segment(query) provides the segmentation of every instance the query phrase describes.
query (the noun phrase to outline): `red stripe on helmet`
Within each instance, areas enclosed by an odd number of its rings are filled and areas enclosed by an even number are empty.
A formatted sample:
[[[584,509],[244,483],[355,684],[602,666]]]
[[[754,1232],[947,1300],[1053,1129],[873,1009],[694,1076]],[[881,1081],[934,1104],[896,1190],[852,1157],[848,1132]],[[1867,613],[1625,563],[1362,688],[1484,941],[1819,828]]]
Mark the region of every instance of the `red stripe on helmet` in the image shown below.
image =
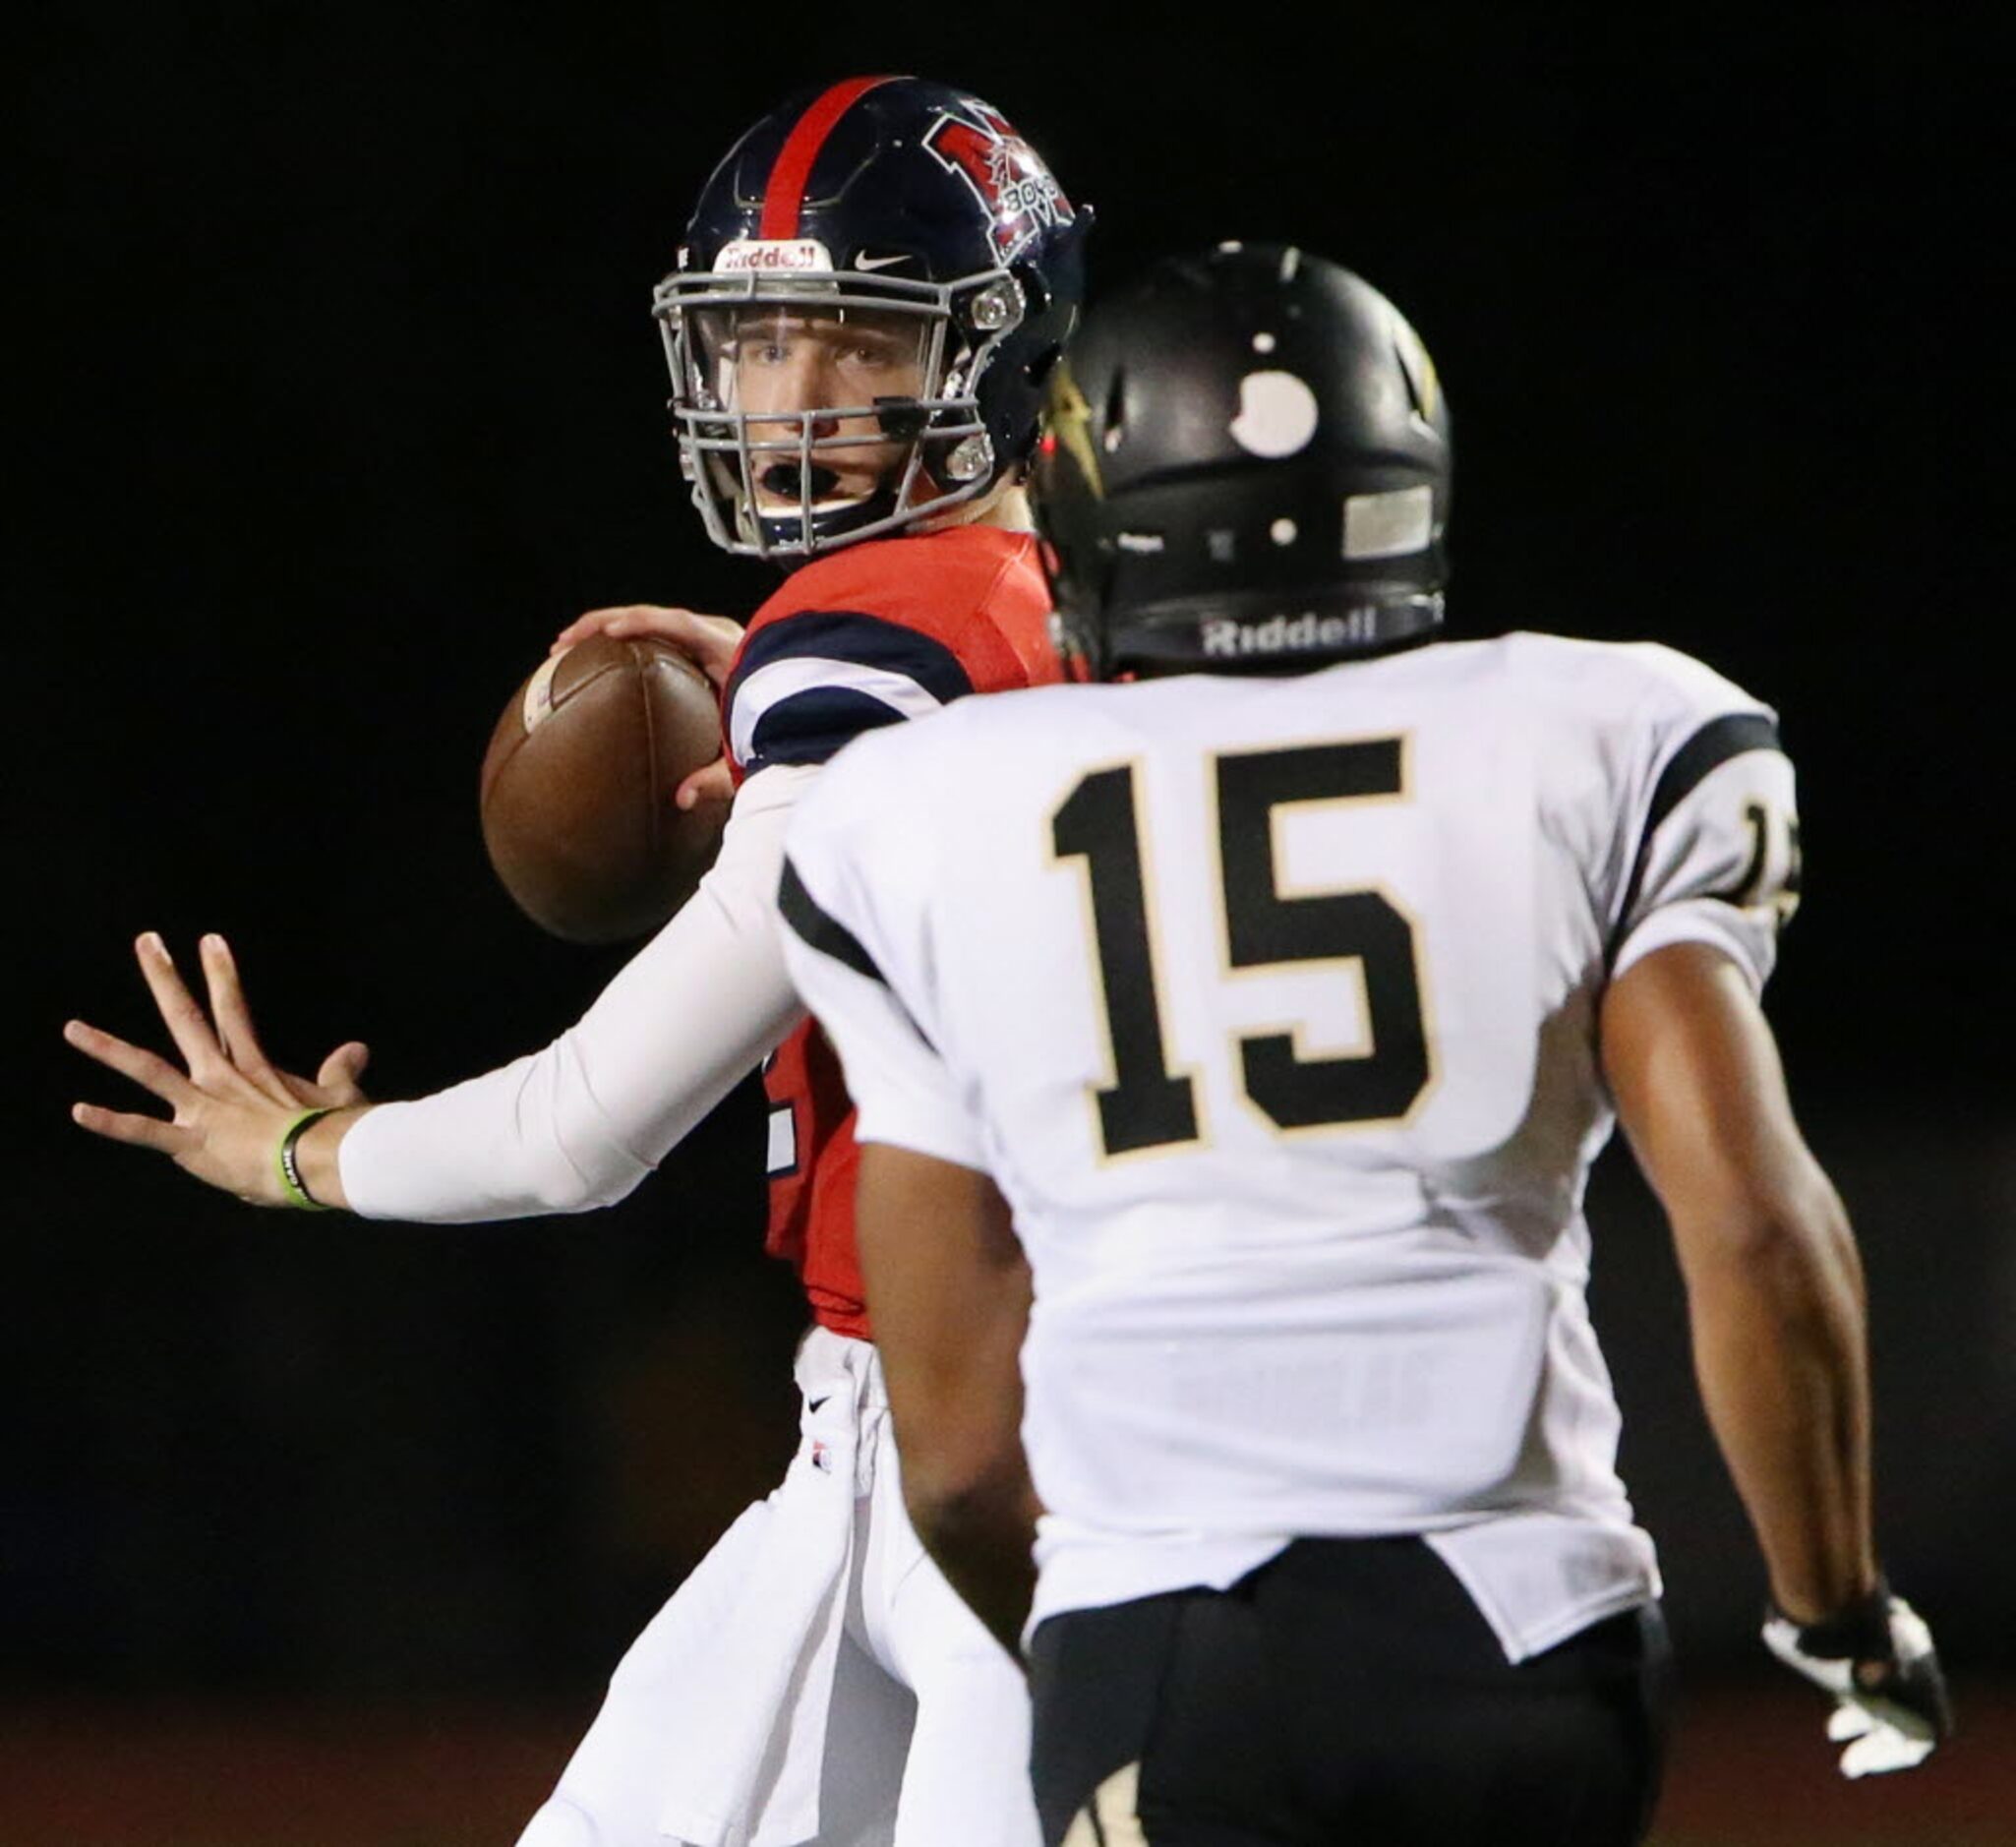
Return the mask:
[[[835,124],[861,95],[881,85],[898,80],[890,75],[848,80],[830,88],[811,104],[791,132],[779,153],[766,187],[758,236],[765,240],[797,238],[803,194],[818,153]]]

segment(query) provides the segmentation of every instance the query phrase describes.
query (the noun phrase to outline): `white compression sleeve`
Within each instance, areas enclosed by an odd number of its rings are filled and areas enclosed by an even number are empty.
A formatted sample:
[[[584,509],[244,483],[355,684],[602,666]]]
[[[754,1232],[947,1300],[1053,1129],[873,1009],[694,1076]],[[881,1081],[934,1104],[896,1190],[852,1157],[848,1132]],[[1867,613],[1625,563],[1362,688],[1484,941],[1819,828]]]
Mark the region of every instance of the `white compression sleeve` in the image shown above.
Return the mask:
[[[621,972],[576,1024],[542,1051],[424,1099],[376,1106],[352,1126],[338,1151],[341,1181],[351,1209],[365,1217],[428,1222],[464,1222],[585,1210],[623,1198],[786,1033],[802,1012],[781,961],[776,905],[785,825],[792,804],[817,767],[776,766],[752,775],[737,795],[718,862],[695,895]]]

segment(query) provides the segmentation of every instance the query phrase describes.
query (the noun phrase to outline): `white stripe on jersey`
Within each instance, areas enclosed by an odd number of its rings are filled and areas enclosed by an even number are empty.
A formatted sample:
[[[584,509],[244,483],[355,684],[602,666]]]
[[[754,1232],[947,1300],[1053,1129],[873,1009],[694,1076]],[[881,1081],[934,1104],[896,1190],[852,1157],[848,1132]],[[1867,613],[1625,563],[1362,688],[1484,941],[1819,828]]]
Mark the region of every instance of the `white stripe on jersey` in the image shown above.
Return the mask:
[[[772,708],[796,694],[813,690],[849,690],[874,699],[908,719],[940,711],[943,702],[910,676],[846,660],[815,656],[792,656],[773,662],[748,675],[736,689],[730,719],[730,748],[738,763],[752,760],[756,728]]]

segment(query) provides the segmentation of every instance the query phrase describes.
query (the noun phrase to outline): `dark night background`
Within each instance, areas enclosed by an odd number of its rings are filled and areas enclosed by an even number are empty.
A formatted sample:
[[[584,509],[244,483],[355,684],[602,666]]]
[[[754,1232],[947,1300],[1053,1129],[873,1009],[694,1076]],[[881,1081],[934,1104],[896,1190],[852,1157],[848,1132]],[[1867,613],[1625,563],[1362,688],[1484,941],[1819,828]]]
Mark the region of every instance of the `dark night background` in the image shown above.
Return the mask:
[[[66,1016],[157,1038],[128,948],[138,928],[233,937],[270,1047],[298,1067],[351,1035],[374,1044],[373,1093],[412,1096],[533,1046],[573,1017],[617,960],[543,940],[493,885],[475,825],[476,766],[501,702],[575,612],[639,599],[746,615],[768,579],[711,551],[679,482],[649,300],[699,182],[744,125],[797,86],[886,68],[961,82],[1002,107],[1097,216],[1096,288],[1167,250],[1228,236],[1292,239],[1361,269],[1402,305],[1436,355],[1457,418],[1454,625],[1672,641],[1775,702],[1802,780],[1808,897],[1770,995],[1804,1121],[1856,1212],[1873,1283],[1881,1524],[1891,1565],[1964,1677],[2009,1670],[2016,1609],[2001,1540],[2016,1519],[2016,1129],[2008,1071],[2004,768],[1990,653],[2008,614],[2006,205],[1994,195],[2012,62],[1976,9],[1364,7],[1330,8],[1322,41],[1277,9],[1128,31],[1077,12],[426,4],[407,6],[152,5],[78,10],[20,29],[13,119],[29,144],[14,213],[12,634],[29,703],[15,706],[17,1100],[0,1425],[0,1707],[14,1714],[235,1709],[232,1702],[492,1702],[555,1715],[519,1775],[536,1799],[624,1642],[739,1506],[773,1482],[792,1444],[790,1278],[760,1259],[760,1114],[746,1087],[629,1203],[593,1219],[447,1231],[255,1214],[68,1125],[68,1102],[122,1092],[58,1042]],[[1615,1160],[1597,1179],[1597,1303],[1628,1414],[1626,1468],[1666,1558],[1676,1630],[1701,1675],[1750,1665],[1759,1578],[1689,1387],[1679,1284],[1635,1179]]]

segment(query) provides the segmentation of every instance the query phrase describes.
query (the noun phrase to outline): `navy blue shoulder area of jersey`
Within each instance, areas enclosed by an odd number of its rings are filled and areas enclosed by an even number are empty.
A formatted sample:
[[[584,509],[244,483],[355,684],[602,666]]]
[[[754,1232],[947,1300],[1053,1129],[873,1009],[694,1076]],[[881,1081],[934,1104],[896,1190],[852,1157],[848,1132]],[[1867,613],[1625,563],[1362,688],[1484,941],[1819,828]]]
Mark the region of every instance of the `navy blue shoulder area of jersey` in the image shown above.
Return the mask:
[[[971,676],[948,645],[904,624],[864,613],[812,611],[795,614],[759,627],[749,635],[726,688],[724,704],[732,752],[745,774],[775,764],[823,763],[860,733],[932,711],[974,690]]]

